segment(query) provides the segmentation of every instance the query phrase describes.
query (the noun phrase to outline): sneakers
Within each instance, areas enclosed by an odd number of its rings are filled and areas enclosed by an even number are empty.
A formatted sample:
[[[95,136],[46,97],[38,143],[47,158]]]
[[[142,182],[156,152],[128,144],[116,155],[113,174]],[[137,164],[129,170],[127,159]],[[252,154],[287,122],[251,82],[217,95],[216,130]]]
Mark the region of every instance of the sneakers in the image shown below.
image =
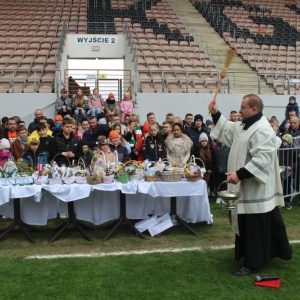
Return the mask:
[[[293,208],[292,207],[291,203],[286,202],[285,204],[285,208],[289,210]]]
[[[60,214],[60,219],[64,219],[68,218],[68,214]]]

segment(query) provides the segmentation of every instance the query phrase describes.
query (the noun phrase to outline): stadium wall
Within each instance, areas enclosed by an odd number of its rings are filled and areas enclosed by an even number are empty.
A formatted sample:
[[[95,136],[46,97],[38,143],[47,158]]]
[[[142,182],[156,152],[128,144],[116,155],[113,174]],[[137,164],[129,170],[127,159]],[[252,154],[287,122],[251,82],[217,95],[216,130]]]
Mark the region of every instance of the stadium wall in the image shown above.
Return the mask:
[[[5,116],[10,117],[15,116],[19,116],[28,125],[34,118],[34,113],[36,109],[43,109],[44,115],[50,118],[54,117],[54,113],[55,109],[54,106],[56,98],[56,94],[52,93],[42,93],[44,94],[32,93],[34,94],[28,93],[23,94],[21,93],[6,93],[1,95],[1,118]]]
[[[208,104],[213,97],[213,94],[181,94],[157,93],[153,94],[149,93],[139,93],[137,96],[137,104],[133,112],[139,115],[142,123],[146,120],[146,114],[151,111],[155,113],[158,122],[162,123],[165,119],[166,114],[170,112],[177,116],[184,117],[186,113],[198,114],[202,114],[205,120],[210,119],[207,108]],[[56,98],[56,93],[49,94],[45,93],[41,94],[30,94],[9,93],[5,94],[1,94],[1,100],[2,104],[1,117],[6,116],[10,117],[14,115],[18,115],[27,123],[33,119],[34,111],[38,108],[42,109],[45,115],[50,118],[54,118],[54,105]],[[265,104],[264,113],[268,118],[274,115],[281,121],[284,119],[285,106],[287,105],[289,96],[260,95]],[[240,105],[243,95],[235,94],[219,94],[217,100],[220,110],[225,116],[229,116],[231,110],[239,110]]]
[[[208,109],[207,108],[209,103],[213,98],[214,94],[197,94],[157,93],[153,94],[147,93],[139,93],[137,96],[137,106],[133,111],[140,116],[140,121],[143,122],[146,120],[146,116],[148,112],[154,112],[157,120],[160,124],[165,120],[167,113],[172,113],[176,116],[182,117],[183,119],[186,113],[199,114],[203,115],[204,120],[211,119],[208,113]],[[285,95],[260,95],[264,103],[264,115],[269,118],[274,115],[281,121],[284,119],[285,107],[288,103],[289,96]],[[239,110],[242,98],[245,95],[235,94],[221,94],[217,96],[217,101],[220,111],[228,118],[231,110]]]

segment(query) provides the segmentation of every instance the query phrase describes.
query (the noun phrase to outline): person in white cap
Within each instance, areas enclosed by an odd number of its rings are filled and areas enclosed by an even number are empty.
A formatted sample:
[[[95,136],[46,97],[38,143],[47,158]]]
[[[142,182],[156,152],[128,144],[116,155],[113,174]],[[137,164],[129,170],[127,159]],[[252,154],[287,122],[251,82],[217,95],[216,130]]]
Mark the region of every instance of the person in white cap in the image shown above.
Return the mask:
[[[13,156],[11,152],[10,151],[11,146],[9,140],[4,138],[3,137],[0,141],[0,167],[4,167],[5,163],[10,160],[15,161]]]
[[[200,167],[204,167],[206,170],[205,174],[203,179],[205,180],[209,191],[209,195],[213,197],[215,197],[216,196],[213,190],[214,189],[212,180],[210,180],[211,174],[212,176],[213,164],[212,150],[209,142],[208,135],[204,132],[202,132],[199,137],[199,143],[197,148],[195,152],[194,153],[195,157],[200,158],[203,162],[203,163],[198,160],[197,159],[197,163]]]

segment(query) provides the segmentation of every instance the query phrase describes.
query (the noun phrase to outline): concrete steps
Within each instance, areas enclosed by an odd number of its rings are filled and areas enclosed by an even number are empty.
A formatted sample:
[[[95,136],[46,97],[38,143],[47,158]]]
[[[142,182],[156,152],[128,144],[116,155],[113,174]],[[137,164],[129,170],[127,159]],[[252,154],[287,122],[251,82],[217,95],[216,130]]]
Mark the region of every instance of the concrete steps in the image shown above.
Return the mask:
[[[177,14],[180,20],[187,28],[190,34],[194,36],[196,30],[198,35],[194,37],[198,42],[202,42],[202,46],[218,68],[222,69],[224,64],[227,51],[230,47],[215,31],[205,19],[194,7],[189,1],[175,0],[168,0],[173,9]],[[244,94],[251,93],[258,93],[258,76],[256,71],[252,70],[248,64],[243,61],[241,57],[236,54],[229,68],[230,75],[231,87],[235,92]],[[260,79],[260,85],[261,93],[268,94],[275,94],[273,87],[267,85],[264,79]]]

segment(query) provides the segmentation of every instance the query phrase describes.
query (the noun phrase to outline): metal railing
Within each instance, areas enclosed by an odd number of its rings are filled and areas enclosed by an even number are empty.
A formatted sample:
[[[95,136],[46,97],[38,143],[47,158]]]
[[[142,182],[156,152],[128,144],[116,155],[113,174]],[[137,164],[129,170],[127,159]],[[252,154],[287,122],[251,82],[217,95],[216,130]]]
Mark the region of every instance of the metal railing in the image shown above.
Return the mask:
[[[258,94],[270,94],[270,91],[275,92],[276,90],[276,86],[280,86],[283,93],[288,94],[293,94],[300,89],[300,74],[280,72],[276,71],[264,71],[255,73],[251,72],[233,72],[229,71],[222,83],[220,92],[226,94],[235,93],[239,93],[243,94],[246,91],[251,91]],[[149,83],[153,88],[155,83],[161,82],[163,89],[157,89],[156,92],[166,92],[168,89],[168,82],[178,82],[178,88],[180,88],[180,83],[186,82],[186,86],[184,88],[185,92],[195,92],[195,86],[193,86],[193,82],[198,82],[203,81],[203,87],[199,88],[199,92],[210,92],[214,92],[220,77],[220,69],[207,68],[206,70],[189,70],[172,68],[166,69],[156,68],[158,69],[140,70],[136,69],[135,72],[136,83],[134,87],[134,91],[141,92],[140,85],[142,83]],[[272,77],[273,84],[266,85],[266,76]],[[267,89],[263,88],[264,85]],[[237,80],[238,77],[239,83]]]
[[[5,93],[26,93],[26,87],[30,88],[30,92],[34,93],[39,92],[40,87],[48,87],[50,93],[55,93],[59,94],[61,79],[61,71],[58,69],[36,69],[5,69],[5,75],[0,77],[0,92]],[[21,74],[18,72],[22,72]]]
[[[121,100],[125,92],[132,92],[132,74],[131,70],[125,69],[65,69],[64,74],[64,87],[68,90],[69,94],[73,96],[78,88],[82,88],[86,91],[90,91],[88,93],[96,87],[100,92],[103,97],[107,97],[110,92],[114,93],[116,100]]]
[[[87,33],[98,34],[116,34],[115,27],[115,22],[103,22],[91,21],[87,21],[86,26]]]
[[[299,158],[300,150],[299,146],[294,148],[279,148],[277,153],[278,155],[281,174],[281,180],[283,189],[283,193],[285,197],[291,197],[300,194],[300,160]]]

